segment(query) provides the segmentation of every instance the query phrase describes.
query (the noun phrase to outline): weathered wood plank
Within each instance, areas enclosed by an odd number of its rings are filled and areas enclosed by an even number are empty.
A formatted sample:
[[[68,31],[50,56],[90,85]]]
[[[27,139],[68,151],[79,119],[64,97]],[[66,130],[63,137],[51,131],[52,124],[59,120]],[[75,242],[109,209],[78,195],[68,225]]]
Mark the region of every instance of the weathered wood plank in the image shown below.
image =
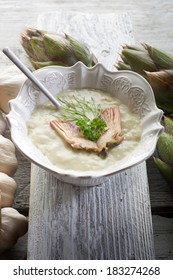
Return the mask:
[[[154,240],[155,248],[155,252],[158,260],[172,260],[173,258],[173,219],[168,218],[159,216],[158,215],[154,215],[153,218],[153,225],[155,229]]]
[[[35,27],[37,26],[37,17],[42,13],[62,10],[67,11],[95,12],[99,13],[104,12],[111,12],[115,13],[120,12],[127,11],[131,13],[133,22],[135,39],[138,41],[145,41],[155,45],[169,51],[173,51],[173,47],[172,43],[173,37],[173,33],[171,27],[173,8],[172,1],[168,0],[147,0],[139,2],[138,0],[97,0],[88,1],[78,0],[73,1],[69,0],[62,1],[58,0],[42,0],[40,5],[40,0],[27,0],[23,1],[17,0],[0,0],[1,8],[1,26],[0,30],[1,38],[0,47],[7,46],[16,49],[20,47],[19,39],[19,35],[23,28],[28,25]]]
[[[62,183],[50,174],[36,166],[32,164],[32,170],[30,200],[30,225],[28,239],[28,259],[154,259],[153,240],[153,233],[151,219],[150,205],[148,191],[148,184],[146,180],[145,166],[145,162],[133,168],[118,175],[110,177],[108,181],[98,186],[88,188],[78,187],[68,184]]]

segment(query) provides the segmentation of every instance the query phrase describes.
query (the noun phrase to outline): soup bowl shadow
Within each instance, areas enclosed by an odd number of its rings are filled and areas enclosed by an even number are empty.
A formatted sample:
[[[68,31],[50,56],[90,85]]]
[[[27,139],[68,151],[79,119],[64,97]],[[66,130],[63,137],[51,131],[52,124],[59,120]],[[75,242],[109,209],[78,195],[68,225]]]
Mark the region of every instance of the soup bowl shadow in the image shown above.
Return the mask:
[[[100,62],[91,68],[86,67],[83,63],[79,62],[70,67],[54,66],[45,67],[33,72],[36,76],[51,92],[55,96],[67,89],[78,89],[89,88],[102,90],[114,97],[120,99],[121,102],[129,107],[131,111],[139,116],[142,128],[142,134],[139,143],[136,148],[120,161],[102,170],[92,171],[94,170],[86,171],[66,170],[53,165],[43,153],[33,144],[28,135],[27,127],[27,123],[33,111],[38,105],[43,104],[49,100],[27,79],[21,88],[18,95],[15,99],[9,101],[10,111],[6,118],[10,128],[12,140],[17,148],[28,160],[42,168],[64,182],[79,186],[92,186],[100,184],[110,176],[134,166],[149,158],[154,153],[158,138],[163,129],[160,123],[163,113],[156,105],[154,95],[151,87],[147,81],[141,76],[135,72],[123,70],[121,71],[108,71]]]

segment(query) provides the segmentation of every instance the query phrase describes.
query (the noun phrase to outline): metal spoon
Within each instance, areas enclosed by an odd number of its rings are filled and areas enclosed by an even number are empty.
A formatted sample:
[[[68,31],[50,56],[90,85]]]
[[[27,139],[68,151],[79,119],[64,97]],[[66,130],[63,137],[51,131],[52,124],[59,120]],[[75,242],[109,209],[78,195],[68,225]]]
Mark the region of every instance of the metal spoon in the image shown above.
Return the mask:
[[[54,97],[50,92],[36,77],[19,59],[9,48],[4,48],[2,51],[25,75],[38,87],[41,91],[55,106],[59,108],[61,105]]]

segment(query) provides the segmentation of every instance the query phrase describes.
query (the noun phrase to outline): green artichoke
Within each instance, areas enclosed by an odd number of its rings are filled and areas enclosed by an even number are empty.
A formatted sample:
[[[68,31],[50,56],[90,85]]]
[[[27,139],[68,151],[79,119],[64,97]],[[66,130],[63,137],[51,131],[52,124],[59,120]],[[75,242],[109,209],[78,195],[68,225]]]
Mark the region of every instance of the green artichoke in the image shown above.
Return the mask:
[[[158,140],[157,145],[158,157],[154,157],[154,161],[156,165],[160,171],[163,176],[170,185],[173,186],[173,121],[170,117],[164,116],[163,121],[163,123],[165,130],[160,136]]]
[[[173,114],[173,56],[165,52],[146,43],[142,43],[139,47],[127,45],[124,46],[120,55],[121,58],[115,66],[119,70],[131,70],[140,74],[149,82],[153,90],[155,97],[157,106],[161,108],[167,115]]]
[[[49,33],[45,31],[37,29],[31,28],[26,28],[21,35],[21,44],[26,52],[31,63],[35,69],[41,68],[41,67],[53,65],[70,66],[74,65],[75,63],[79,61],[83,62],[86,66],[90,67],[94,66],[97,62],[97,60],[93,54],[89,50],[85,45],[75,39],[71,36],[65,33],[62,35]]]
[[[146,43],[142,43],[141,46],[131,46],[127,45],[123,46],[121,54],[120,53],[121,60],[115,65],[117,69],[122,70],[127,70],[134,71],[142,75],[150,84],[152,88],[154,93],[157,106],[161,108],[164,112],[164,116],[162,122],[165,130],[159,137],[157,144],[157,156],[153,158],[156,165],[163,176],[169,184],[169,185],[173,186],[173,117],[173,56],[165,52]]]

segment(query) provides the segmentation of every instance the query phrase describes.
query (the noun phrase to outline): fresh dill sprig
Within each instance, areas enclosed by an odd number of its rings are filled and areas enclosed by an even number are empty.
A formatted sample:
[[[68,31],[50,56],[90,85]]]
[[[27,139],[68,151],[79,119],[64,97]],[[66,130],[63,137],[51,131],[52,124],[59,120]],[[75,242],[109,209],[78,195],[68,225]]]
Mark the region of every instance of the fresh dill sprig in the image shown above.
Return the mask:
[[[86,100],[85,98],[81,98],[73,95],[71,99],[65,99],[59,98],[59,102],[60,101],[62,106],[61,109],[61,115],[64,120],[69,122],[75,122],[76,125],[80,127],[81,132],[83,133],[84,137],[92,141],[97,141],[103,132],[106,126],[106,124],[104,120],[100,118],[101,110],[101,106],[96,104],[92,96],[90,100]]]
[[[101,106],[96,104],[92,96],[90,101],[88,101],[84,98],[81,98],[73,95],[71,99],[65,99],[59,98],[59,100],[61,103],[63,111],[62,110],[62,115],[65,120],[70,121],[75,121],[79,119],[79,117],[85,118],[89,120],[99,116],[101,111]]]

